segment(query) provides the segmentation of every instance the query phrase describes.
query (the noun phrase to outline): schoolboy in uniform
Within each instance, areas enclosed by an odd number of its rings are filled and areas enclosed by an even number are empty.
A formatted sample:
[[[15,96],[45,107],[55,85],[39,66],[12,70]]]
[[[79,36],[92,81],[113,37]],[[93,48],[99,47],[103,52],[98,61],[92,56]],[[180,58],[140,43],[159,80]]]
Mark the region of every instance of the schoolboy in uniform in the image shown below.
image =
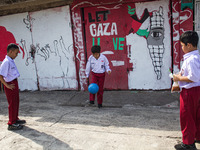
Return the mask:
[[[86,69],[85,71],[87,79],[89,80],[90,70],[92,75],[91,78],[91,83],[95,83],[99,86],[99,90],[97,94],[98,109],[102,107],[103,97],[103,89],[105,77],[105,70],[109,75],[111,72],[111,70],[109,66],[109,62],[107,58],[102,54],[100,54],[101,48],[100,46],[96,45],[94,45],[91,49],[92,54],[88,59],[88,61],[86,65]],[[91,94],[90,92],[90,104],[94,104],[95,96],[95,94]]]
[[[0,67],[0,81],[4,84],[4,88],[8,103],[9,120],[8,123],[8,130],[19,130],[23,128],[23,125],[19,125],[27,122],[24,120],[19,120],[18,116],[19,108],[19,92],[18,83],[17,79],[20,75],[15,64],[14,60],[17,56],[19,52],[19,48],[16,44],[12,44],[12,43],[8,45],[7,50],[7,54]]]
[[[187,31],[180,36],[180,40],[182,47],[183,52],[185,53],[183,56],[184,60],[180,73],[173,76],[173,80],[179,82],[179,85],[181,89],[180,98],[180,122],[182,134],[182,143],[180,144],[175,145],[176,150],[196,150],[195,141],[200,141],[200,57],[199,52],[197,49],[197,45],[199,40],[198,35],[196,32],[192,31]]]

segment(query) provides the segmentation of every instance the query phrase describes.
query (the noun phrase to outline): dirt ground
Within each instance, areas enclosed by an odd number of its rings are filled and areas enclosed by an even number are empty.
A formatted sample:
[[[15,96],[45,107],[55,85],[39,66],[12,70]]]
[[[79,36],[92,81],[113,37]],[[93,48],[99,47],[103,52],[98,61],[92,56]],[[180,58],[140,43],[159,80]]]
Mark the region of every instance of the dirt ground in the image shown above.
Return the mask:
[[[107,91],[104,95],[105,99],[104,106],[101,110],[96,107],[89,107],[85,105],[85,101],[88,97],[88,92],[62,91],[50,91],[48,92],[20,92],[20,118],[26,120],[27,122],[23,129],[18,131],[8,131],[7,128],[8,114],[6,97],[4,93],[0,93],[0,124],[1,128],[0,133],[0,149],[3,150],[83,150],[174,150],[174,145],[181,141],[181,135],[179,121],[179,113],[178,100],[177,102],[178,95],[174,95],[170,98],[167,92],[164,92],[163,100],[168,96],[171,100],[166,101],[169,103],[160,102],[161,105],[155,105],[154,102],[163,92],[157,94],[154,92],[143,92],[139,93],[127,92],[119,92]],[[139,94],[146,98],[150,99],[148,95],[152,95],[152,103],[139,102]],[[133,95],[138,99],[133,101]],[[122,98],[117,103],[117,99]],[[200,144],[196,146],[200,149]]]

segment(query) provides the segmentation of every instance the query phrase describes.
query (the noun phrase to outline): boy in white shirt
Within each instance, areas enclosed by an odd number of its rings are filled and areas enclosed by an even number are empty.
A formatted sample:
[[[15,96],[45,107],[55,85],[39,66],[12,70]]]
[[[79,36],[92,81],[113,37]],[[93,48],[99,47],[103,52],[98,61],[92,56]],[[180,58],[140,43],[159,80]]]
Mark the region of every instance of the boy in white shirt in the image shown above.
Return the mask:
[[[173,80],[179,82],[179,85],[181,89],[180,98],[180,122],[182,134],[182,143],[180,144],[175,145],[176,150],[196,150],[195,142],[200,140],[200,57],[199,52],[197,49],[197,45],[199,40],[198,35],[196,32],[192,31],[187,31],[181,35],[180,38],[180,42],[182,46],[182,49],[185,54],[183,56],[184,60],[180,73],[173,76]]]
[[[8,123],[8,130],[19,130],[23,128],[24,127],[20,124],[23,124],[27,122],[25,120],[21,120],[18,118],[19,106],[19,92],[18,83],[17,79],[20,75],[15,64],[14,60],[17,56],[19,52],[19,48],[16,44],[12,44],[12,43],[8,45],[7,50],[7,54],[0,67],[0,81],[4,84],[4,88],[8,103],[9,120]]]
[[[111,72],[111,70],[109,66],[109,62],[107,58],[102,54],[100,54],[101,48],[100,46],[96,45],[95,45],[91,48],[92,54],[88,59],[88,61],[86,65],[86,69],[85,71],[87,79],[89,80],[90,71],[92,75],[91,78],[91,83],[95,83],[99,86],[99,90],[97,94],[98,109],[102,107],[103,97],[103,89],[105,77],[105,70],[109,75]],[[90,92],[90,104],[94,104],[95,96],[95,94],[91,94]]]

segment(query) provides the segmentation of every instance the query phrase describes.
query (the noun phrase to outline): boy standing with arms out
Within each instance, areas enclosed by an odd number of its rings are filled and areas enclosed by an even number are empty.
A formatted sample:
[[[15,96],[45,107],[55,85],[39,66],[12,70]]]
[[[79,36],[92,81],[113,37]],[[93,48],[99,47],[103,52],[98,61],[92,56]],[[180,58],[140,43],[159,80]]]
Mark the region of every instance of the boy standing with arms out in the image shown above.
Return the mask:
[[[182,90],[181,89],[180,98],[180,122],[182,134],[182,143],[180,144],[175,145],[176,150],[197,150],[196,146],[195,145],[195,141],[199,141],[200,139],[200,57],[198,49],[197,51],[197,46],[199,38],[197,33],[193,31],[187,31],[180,36],[180,42],[182,46],[182,49],[185,54],[183,56],[184,60],[180,73],[173,76],[173,80],[175,81],[179,81],[179,85]]]
[[[18,83],[17,79],[20,75],[15,64],[14,60],[17,56],[19,52],[19,47],[15,44],[9,44],[7,48],[7,54],[0,67],[0,81],[4,84],[4,88],[8,103],[9,120],[8,123],[8,130],[19,130],[23,128],[23,127],[21,124],[23,124],[27,122],[24,120],[19,120],[18,116],[19,108],[19,92]]]
[[[91,48],[92,54],[88,59],[88,61],[86,65],[86,69],[85,71],[87,79],[89,79],[90,70],[92,75],[91,78],[91,83],[96,83],[99,87],[99,92],[98,90],[97,96],[98,108],[100,108],[102,107],[103,97],[103,89],[105,77],[105,70],[109,75],[111,72],[109,65],[109,62],[106,57],[102,54],[100,54],[101,48],[100,46],[96,45],[95,45]],[[91,94],[90,92],[90,104],[94,104],[95,96],[95,94]]]

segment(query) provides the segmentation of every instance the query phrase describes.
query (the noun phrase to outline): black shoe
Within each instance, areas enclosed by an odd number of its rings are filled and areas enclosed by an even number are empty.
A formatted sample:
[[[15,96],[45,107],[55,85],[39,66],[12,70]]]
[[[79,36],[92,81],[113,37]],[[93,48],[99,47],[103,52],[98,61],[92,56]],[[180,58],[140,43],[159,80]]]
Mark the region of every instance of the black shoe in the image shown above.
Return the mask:
[[[98,108],[102,108],[102,104],[98,104]]]
[[[24,120],[17,120],[16,123],[19,124],[25,124],[27,122]]]
[[[23,126],[16,123],[14,123],[16,124],[8,125],[8,130],[18,130],[23,129]]]
[[[90,104],[94,104],[94,101],[90,101]]]
[[[87,100],[85,104],[85,107],[94,107],[94,101]]]
[[[191,144],[192,145],[187,145],[183,143],[179,144],[178,144],[174,146],[176,150],[197,150],[196,145],[195,147],[195,143]]]

